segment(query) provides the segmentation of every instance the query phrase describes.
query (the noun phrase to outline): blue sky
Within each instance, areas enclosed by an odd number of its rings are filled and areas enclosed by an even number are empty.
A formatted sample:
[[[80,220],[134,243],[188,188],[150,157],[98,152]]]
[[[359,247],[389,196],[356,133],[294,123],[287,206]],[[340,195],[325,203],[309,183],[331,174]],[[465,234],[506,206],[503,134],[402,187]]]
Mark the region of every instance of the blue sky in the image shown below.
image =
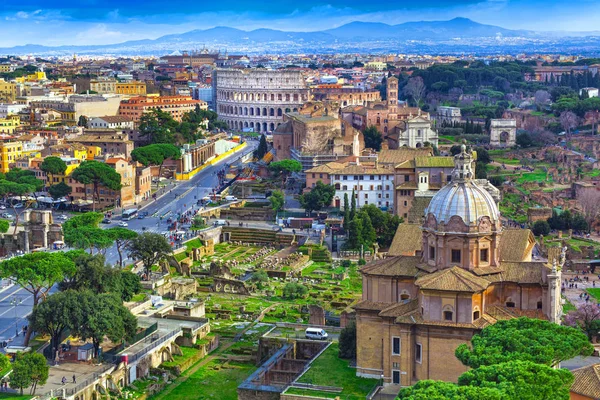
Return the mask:
[[[3,0],[0,9],[0,47],[28,44],[60,45],[69,44],[106,44],[145,38],[154,38],[168,34],[208,28],[218,25],[234,27],[247,30],[266,27],[284,30],[308,31],[332,28],[356,20],[363,21],[384,22],[390,24],[422,20],[445,20],[457,17],[467,17],[481,23],[497,25],[508,28],[551,31],[562,30],[577,31],[600,30],[596,22],[600,19],[600,0],[465,0],[396,1],[374,0],[365,1],[349,0],[306,0],[301,2],[246,0],[169,2],[162,0],[139,1],[135,0],[44,0]]]

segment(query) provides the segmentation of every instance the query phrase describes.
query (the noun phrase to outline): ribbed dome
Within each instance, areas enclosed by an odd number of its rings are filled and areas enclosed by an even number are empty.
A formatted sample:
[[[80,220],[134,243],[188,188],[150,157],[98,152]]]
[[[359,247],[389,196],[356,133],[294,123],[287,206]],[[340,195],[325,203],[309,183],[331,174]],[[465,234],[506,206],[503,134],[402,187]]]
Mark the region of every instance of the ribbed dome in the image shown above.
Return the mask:
[[[483,188],[468,179],[466,182],[451,182],[434,195],[425,213],[426,216],[430,213],[435,217],[438,223],[442,222],[447,223],[452,216],[460,216],[466,225],[477,225],[480,217],[488,216],[493,223],[499,220],[499,212],[495,202],[491,195]]]
[[[485,216],[489,217],[492,223],[498,221],[500,216],[498,208],[494,200],[489,192],[475,183],[472,179],[474,175],[471,167],[472,163],[472,156],[466,152],[466,147],[462,144],[461,152],[454,157],[455,167],[452,174],[452,181],[435,194],[426,210],[425,215],[432,214],[436,219],[438,223],[448,223],[451,217],[456,216],[460,216],[466,225],[477,225],[480,218]]]

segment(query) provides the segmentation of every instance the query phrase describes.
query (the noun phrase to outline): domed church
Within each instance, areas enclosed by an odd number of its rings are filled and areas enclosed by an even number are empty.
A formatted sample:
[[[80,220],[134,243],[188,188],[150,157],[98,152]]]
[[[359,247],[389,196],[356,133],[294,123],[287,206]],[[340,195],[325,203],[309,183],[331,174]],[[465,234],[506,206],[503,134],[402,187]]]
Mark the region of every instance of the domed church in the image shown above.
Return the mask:
[[[561,315],[560,270],[565,258],[556,252],[549,255],[553,262],[531,259],[535,241],[531,231],[524,229],[503,229],[499,211],[493,198],[474,178],[471,156],[463,145],[460,153],[454,157],[454,168],[451,181],[434,196],[425,211],[423,224],[420,228],[421,245],[415,255],[390,256],[370,262],[361,269],[363,280],[362,300],[355,305],[357,332],[357,375],[382,379],[387,384],[407,386],[424,379],[456,381],[459,375],[467,370],[454,355],[455,350],[461,343],[468,343],[475,333],[499,320],[526,316],[545,319],[558,323]],[[401,223],[394,241],[419,243],[418,234],[414,229],[405,229]]]

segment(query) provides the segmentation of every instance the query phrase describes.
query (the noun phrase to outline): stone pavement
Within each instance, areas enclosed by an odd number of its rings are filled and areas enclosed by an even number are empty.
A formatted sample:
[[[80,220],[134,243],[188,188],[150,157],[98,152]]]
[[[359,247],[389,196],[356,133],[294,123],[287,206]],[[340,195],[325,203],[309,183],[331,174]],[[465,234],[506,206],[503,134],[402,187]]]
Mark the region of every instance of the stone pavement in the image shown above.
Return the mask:
[[[586,289],[591,288],[600,288],[600,280],[596,274],[586,274],[571,272],[565,272],[561,275],[563,280],[562,284],[565,289],[562,294],[576,307],[586,303],[585,298],[580,298],[580,295],[586,293]],[[573,283],[578,287],[569,288],[569,282],[572,279],[576,280]],[[580,281],[574,279],[583,279],[584,277],[588,277],[588,281]],[[590,297],[589,303],[592,303],[596,301],[593,297]]]
[[[91,378],[94,373],[100,373],[107,369],[107,364],[101,364],[97,365],[86,363],[76,363],[63,362],[56,366],[50,366],[49,377],[46,384],[37,388],[36,394],[42,395],[54,390],[67,389],[71,389],[78,385],[83,383],[87,378]],[[62,378],[65,377],[67,382],[64,386],[62,383]],[[73,374],[76,378],[76,383],[73,383]]]

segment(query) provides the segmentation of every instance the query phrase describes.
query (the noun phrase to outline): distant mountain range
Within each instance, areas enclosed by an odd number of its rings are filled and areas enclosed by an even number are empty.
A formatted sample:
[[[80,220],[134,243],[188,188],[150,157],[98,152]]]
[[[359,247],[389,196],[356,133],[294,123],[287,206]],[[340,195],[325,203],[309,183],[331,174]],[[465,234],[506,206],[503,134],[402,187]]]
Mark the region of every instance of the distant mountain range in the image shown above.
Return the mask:
[[[179,34],[172,34],[153,39],[131,41],[109,45],[71,46],[62,46],[52,47],[30,44],[8,48],[0,48],[0,54],[37,54],[56,55],[76,53],[81,54],[164,54],[169,51],[194,49],[204,46],[211,48],[223,48],[248,54],[280,52],[285,53],[309,50],[313,52],[358,51],[382,51],[411,49],[416,46],[431,49],[441,46],[451,46],[458,51],[466,51],[462,48],[503,47],[520,48],[531,46],[550,48],[562,43],[578,45],[585,51],[600,51],[600,32],[540,32],[525,30],[511,30],[496,26],[481,24],[466,18],[456,18],[448,21],[427,21],[409,22],[396,25],[370,22],[352,22],[333,29],[309,32],[298,32],[267,29],[259,29],[248,31],[220,26],[203,30],[195,30]]]

